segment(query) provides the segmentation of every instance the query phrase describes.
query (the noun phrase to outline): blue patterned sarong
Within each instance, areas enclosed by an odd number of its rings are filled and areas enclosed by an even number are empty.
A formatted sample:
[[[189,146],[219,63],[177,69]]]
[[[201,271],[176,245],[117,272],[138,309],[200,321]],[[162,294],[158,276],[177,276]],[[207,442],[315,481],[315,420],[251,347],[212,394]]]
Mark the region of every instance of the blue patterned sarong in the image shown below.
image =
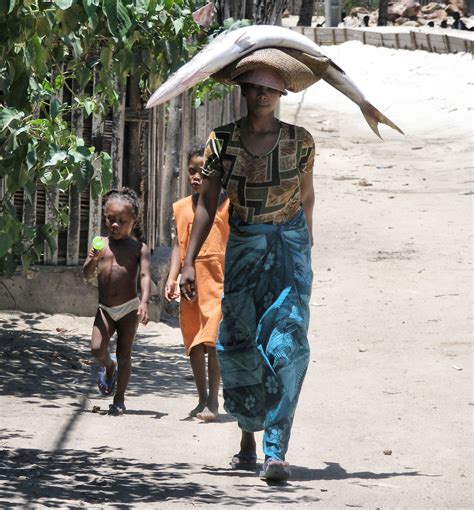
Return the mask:
[[[265,456],[284,460],[288,445],[296,405],[309,360],[309,347],[307,337],[309,318],[309,301],[312,285],[311,257],[309,235],[302,210],[287,224],[246,224],[234,218],[230,219],[231,229],[226,253],[224,289],[222,304],[223,317],[221,322],[216,346],[222,377],[225,409],[238,420],[240,427],[246,431],[256,431],[264,429],[263,446]]]

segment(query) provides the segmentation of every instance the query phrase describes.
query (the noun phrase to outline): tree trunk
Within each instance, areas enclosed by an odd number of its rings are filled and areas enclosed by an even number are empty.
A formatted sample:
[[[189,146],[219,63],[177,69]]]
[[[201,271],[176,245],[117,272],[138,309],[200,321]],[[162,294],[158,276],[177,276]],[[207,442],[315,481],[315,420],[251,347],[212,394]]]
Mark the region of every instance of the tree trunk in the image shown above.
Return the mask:
[[[141,96],[139,81],[136,77],[131,76],[128,81],[127,89],[129,110],[134,118],[134,122],[127,122],[127,132],[125,138],[126,147],[124,151],[127,155],[127,159],[125,166],[127,169],[126,175],[123,176],[123,185],[130,187],[139,193],[142,179],[141,151],[140,150],[142,133],[141,135],[143,121],[139,117],[137,113],[143,109],[143,102]]]
[[[341,0],[325,0],[325,27],[336,27],[341,21]]]
[[[264,24],[277,25],[281,24],[281,17],[288,4],[288,0],[214,0],[214,4],[216,9],[218,23],[222,25],[223,21],[228,17],[232,17],[235,19],[241,19],[243,14],[246,19],[254,20],[258,24]]]
[[[255,11],[255,15],[256,23],[259,24],[278,25],[281,24],[281,20],[282,14],[286,8],[288,4],[288,0],[256,0]]]
[[[387,26],[387,22],[388,0],[379,0],[379,7],[378,22],[378,26]]]
[[[181,109],[182,101],[181,94],[170,102],[165,144],[166,150],[165,161],[163,171],[161,175],[161,187],[160,191],[161,201],[161,212],[159,238],[159,244],[162,246],[171,246],[172,208],[172,204],[176,197],[176,182],[179,174],[180,162]]]
[[[299,18],[297,26],[306,26],[310,27],[312,23],[312,19],[314,12],[314,0],[302,0],[302,2],[299,14]]]

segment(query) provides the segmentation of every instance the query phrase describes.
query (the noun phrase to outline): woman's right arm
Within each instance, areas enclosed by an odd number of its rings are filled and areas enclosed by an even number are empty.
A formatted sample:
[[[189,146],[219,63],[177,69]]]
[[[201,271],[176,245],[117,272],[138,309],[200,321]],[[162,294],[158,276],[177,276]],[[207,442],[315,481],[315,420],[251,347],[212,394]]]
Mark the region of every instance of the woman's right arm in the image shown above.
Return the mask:
[[[194,219],[188,248],[184,259],[180,283],[181,295],[190,301],[194,299],[196,295],[196,291],[194,262],[199,253],[201,248],[209,233],[213,224],[215,215],[217,208],[222,184],[219,176],[214,175],[203,179],[200,191]]]

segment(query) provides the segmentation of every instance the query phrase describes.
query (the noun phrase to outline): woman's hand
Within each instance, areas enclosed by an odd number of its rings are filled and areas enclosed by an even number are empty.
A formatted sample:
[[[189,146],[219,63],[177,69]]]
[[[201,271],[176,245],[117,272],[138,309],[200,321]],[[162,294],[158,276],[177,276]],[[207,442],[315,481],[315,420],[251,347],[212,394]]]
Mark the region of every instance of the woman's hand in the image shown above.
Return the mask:
[[[196,293],[195,270],[194,265],[184,264],[181,275],[180,286],[179,284],[181,294],[185,299],[189,301],[193,301],[196,297]]]
[[[168,301],[176,300],[180,295],[179,289],[178,288],[177,281],[172,279],[170,279],[166,282],[165,291],[165,299]]]

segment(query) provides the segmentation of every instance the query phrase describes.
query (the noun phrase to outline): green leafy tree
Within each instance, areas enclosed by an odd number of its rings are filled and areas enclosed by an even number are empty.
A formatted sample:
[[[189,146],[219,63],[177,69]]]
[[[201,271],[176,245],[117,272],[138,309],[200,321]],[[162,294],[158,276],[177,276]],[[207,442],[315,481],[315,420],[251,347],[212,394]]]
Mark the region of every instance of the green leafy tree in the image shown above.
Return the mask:
[[[26,267],[40,258],[47,242],[53,252],[56,248],[52,237],[68,223],[68,207],[57,207],[53,219],[44,225],[25,225],[17,216],[12,199],[16,192],[22,189],[27,200],[33,200],[37,181],[41,182],[47,195],[58,190],[61,194],[74,186],[80,191],[89,187],[95,197],[109,188],[112,176],[110,155],[85,145],[84,141],[71,130],[71,116],[81,111],[85,117],[93,114],[104,116],[118,100],[117,85],[123,85],[132,74],[143,90],[153,89],[196,50],[188,39],[199,30],[191,15],[194,3],[186,0],[0,0],[0,178],[4,177],[6,185],[0,201],[0,275],[11,275],[19,263]],[[94,76],[93,93],[88,86]]]

